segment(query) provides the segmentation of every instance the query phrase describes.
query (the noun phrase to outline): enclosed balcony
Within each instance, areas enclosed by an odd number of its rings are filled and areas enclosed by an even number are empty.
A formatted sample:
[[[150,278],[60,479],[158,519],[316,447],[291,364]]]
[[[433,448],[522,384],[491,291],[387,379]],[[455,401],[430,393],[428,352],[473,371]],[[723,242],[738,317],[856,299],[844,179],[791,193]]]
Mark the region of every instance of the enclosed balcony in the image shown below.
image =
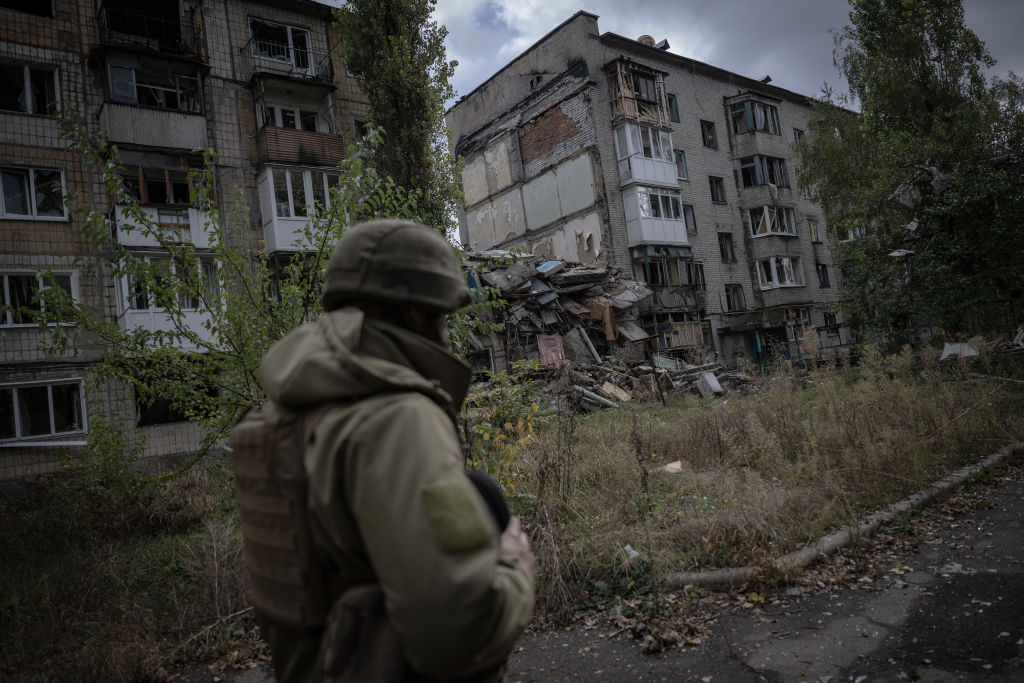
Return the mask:
[[[334,166],[345,158],[346,151],[342,135],[274,126],[265,126],[258,132],[256,140],[259,162],[261,166],[273,162],[316,166]]]
[[[651,244],[679,246],[689,246],[685,213],[678,192],[659,188],[634,185],[622,191],[623,207],[626,221],[628,246]]]
[[[141,11],[133,7],[113,2],[105,2],[97,9],[97,21],[101,41],[108,45],[139,48],[170,55],[196,56],[200,54],[201,38],[201,25],[192,14],[180,15],[177,0],[164,0],[159,2],[147,3],[146,11]]]
[[[311,48],[309,31],[254,19],[250,21],[253,36],[240,50],[249,80],[262,75],[277,76],[330,86],[333,79],[333,71],[329,52]]]
[[[675,160],[671,132],[654,127],[623,121],[615,130],[615,140],[621,185],[638,182],[677,187],[680,171]]]
[[[118,205],[114,209],[114,222],[118,243],[125,246],[136,247],[160,247],[160,242],[152,232],[157,229],[169,242],[190,242],[199,248],[208,248],[210,244],[209,233],[211,226],[210,217],[195,207],[169,206],[164,207],[148,206],[138,207],[148,220],[148,230],[143,230],[134,216],[128,216],[126,206]]]

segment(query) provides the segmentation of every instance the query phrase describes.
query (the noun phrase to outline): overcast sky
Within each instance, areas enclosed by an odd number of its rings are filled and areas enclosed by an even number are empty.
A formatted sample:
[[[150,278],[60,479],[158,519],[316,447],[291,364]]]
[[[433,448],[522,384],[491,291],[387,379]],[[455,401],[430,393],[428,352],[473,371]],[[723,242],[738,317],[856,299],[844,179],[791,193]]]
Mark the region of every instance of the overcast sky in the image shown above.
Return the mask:
[[[459,61],[453,84],[459,96],[464,96],[580,8],[597,15],[600,32],[610,32],[634,39],[645,33],[670,42],[670,51],[758,79],[771,74],[773,84],[806,95],[819,96],[826,81],[838,91],[846,90],[832,63],[833,40],[829,30],[848,24],[849,4],[844,0],[696,0],[586,0],[584,5],[578,0],[438,0],[434,18],[448,28],[447,55]],[[978,34],[998,62],[991,74],[1003,76],[1011,70],[1024,77],[1024,42],[1020,35],[1024,25],[1024,0],[965,0],[966,24]]]

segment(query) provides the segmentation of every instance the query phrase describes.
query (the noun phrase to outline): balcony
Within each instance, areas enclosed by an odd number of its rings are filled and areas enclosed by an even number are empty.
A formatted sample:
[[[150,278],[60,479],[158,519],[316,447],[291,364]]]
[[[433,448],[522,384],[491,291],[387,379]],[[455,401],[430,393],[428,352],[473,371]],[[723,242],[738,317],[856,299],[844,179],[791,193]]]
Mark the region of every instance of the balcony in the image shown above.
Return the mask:
[[[97,21],[101,40],[106,44],[126,47],[141,48],[158,53],[185,56],[199,56],[201,42],[200,26],[194,22],[192,17],[180,17],[137,11],[121,7],[103,5],[97,11]]]
[[[142,146],[172,148],[190,150],[207,147],[206,118],[200,113],[187,113],[179,111],[112,102],[104,102],[99,115],[100,128],[115,141]]]
[[[334,166],[345,158],[346,151],[343,138],[339,135],[271,126],[265,126],[258,132],[256,140],[258,157],[260,165],[275,162],[316,166]]]
[[[610,80],[612,120],[614,124],[623,119],[659,126],[669,125],[668,100],[664,82],[665,73],[625,59],[619,59],[608,64],[605,68]]]
[[[177,329],[169,315],[164,310],[138,310],[130,309],[123,312],[119,317],[119,323],[122,328],[130,330],[140,328],[153,332],[171,332]],[[205,327],[204,323],[208,317],[208,313],[197,311],[185,311],[182,315],[184,325],[201,340],[208,343],[213,341],[213,333]],[[180,346],[181,350],[192,351],[199,350],[195,345],[185,343]]]
[[[240,50],[250,80],[261,75],[268,75],[294,79],[320,85],[331,85],[333,78],[333,70],[329,53],[305,47],[296,47],[287,43],[265,39],[254,35]]]
[[[169,206],[165,207],[145,206],[139,209],[145,213],[153,225],[165,230],[172,241],[191,242],[198,248],[209,248],[208,215],[193,207]],[[157,247],[161,246],[155,237],[148,235],[140,229],[131,229],[137,223],[126,215],[124,205],[116,205],[114,211],[114,219],[117,239],[119,244],[132,247]]]

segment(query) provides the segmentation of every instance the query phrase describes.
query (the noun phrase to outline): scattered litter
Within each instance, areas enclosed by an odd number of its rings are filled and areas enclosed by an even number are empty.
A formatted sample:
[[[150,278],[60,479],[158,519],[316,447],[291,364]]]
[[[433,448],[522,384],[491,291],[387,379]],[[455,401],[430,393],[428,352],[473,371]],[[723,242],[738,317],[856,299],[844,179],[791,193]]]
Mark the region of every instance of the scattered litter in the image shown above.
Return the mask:
[[[978,350],[972,345],[968,343],[946,343],[939,360],[945,360],[948,358],[964,358],[978,355]]]
[[[640,556],[640,553],[633,549],[631,545],[627,543],[623,549],[627,556],[630,560],[634,559]]]
[[[682,472],[682,465],[681,461],[677,460],[660,467],[656,468],[656,471],[660,471],[673,474]]]

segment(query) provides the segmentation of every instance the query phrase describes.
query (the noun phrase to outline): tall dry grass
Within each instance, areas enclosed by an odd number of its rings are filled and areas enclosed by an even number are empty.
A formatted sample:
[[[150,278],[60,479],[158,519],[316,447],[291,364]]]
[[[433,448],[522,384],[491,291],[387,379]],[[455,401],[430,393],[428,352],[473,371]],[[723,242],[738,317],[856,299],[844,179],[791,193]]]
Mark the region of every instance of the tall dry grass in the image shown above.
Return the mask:
[[[229,470],[222,467],[199,468],[153,487],[139,485],[140,480],[126,475],[99,481],[72,471],[31,491],[0,501],[4,523],[0,530],[0,679],[16,681],[123,681],[156,680],[173,662],[209,656],[244,638],[253,625],[247,611],[247,583],[241,559],[241,542],[233,507],[233,487]]]
[[[815,370],[801,377],[785,366],[761,380],[758,393],[711,404],[694,396],[671,396],[668,405],[635,405],[580,418],[563,413],[522,458],[532,489],[537,492],[536,511],[526,510],[542,570],[539,591],[543,609],[555,614],[577,605],[587,590],[617,591],[668,571],[765,563],[845,523],[940,478],[944,474],[1024,436],[1024,385],[970,377],[984,360],[952,366],[938,364],[933,353],[912,367],[910,353],[885,359],[869,352],[860,368],[853,371]],[[658,467],[679,460],[680,473],[661,472]],[[623,548],[628,544],[641,555],[632,559]]]

